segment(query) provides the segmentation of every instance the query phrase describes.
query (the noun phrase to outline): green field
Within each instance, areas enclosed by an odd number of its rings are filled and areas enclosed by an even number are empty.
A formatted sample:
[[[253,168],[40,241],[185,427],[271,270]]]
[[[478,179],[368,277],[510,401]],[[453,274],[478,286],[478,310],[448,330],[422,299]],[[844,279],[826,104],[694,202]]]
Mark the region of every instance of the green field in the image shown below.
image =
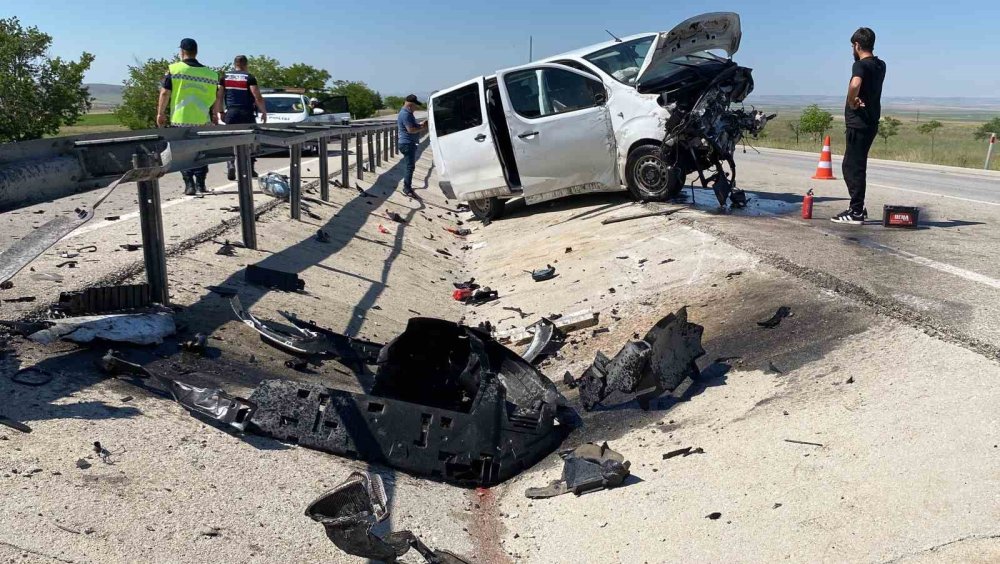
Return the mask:
[[[944,126],[936,131],[933,153],[930,136],[917,132],[918,123],[914,117],[893,116],[902,121],[898,136],[891,137],[887,145],[881,138],[877,139],[871,153],[872,158],[947,165],[981,169],[984,165],[988,145],[986,141],[974,139],[973,133],[982,122],[940,120]],[[789,128],[789,124],[798,120],[798,112],[786,111],[767,125],[763,138],[751,142],[754,146],[807,151],[821,152],[822,140],[808,134],[801,134],[797,144],[794,132]],[[828,132],[832,139],[832,149],[835,154],[843,154],[845,143],[843,120],[834,121],[832,130]],[[997,149],[990,169],[1000,170],[1000,149]]]
[[[64,136],[117,131],[124,131],[126,128],[120,124],[114,114],[106,112],[92,112],[85,115],[75,124],[71,126],[65,126],[60,129],[58,136]]]

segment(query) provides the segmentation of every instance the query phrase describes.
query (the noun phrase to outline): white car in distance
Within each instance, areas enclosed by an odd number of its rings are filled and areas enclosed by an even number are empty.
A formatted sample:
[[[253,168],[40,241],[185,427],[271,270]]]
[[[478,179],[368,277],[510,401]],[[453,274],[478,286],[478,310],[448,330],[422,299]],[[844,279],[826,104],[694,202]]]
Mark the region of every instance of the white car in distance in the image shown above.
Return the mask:
[[[757,135],[769,119],[760,112],[730,108],[743,101],[753,88],[752,71],[731,61],[741,42],[740,18],[736,13],[709,13],[685,21],[668,32],[642,34],[607,42],[473,79],[432,95],[429,108],[431,144],[444,195],[466,201],[475,215],[484,220],[501,216],[505,200],[522,196],[528,205],[584,192],[628,190],[638,200],[663,200],[679,196],[687,175],[697,172],[705,188],[713,188],[721,205],[746,203],[742,191],[736,190],[733,151],[745,134]]]

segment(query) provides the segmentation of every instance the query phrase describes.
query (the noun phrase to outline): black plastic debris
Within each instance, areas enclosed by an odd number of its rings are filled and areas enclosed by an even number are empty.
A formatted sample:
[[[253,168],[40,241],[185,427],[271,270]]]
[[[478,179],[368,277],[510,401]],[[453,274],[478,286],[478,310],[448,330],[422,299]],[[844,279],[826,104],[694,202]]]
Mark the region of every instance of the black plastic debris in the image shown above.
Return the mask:
[[[586,493],[620,486],[629,475],[630,463],[621,454],[613,451],[606,442],[601,445],[588,443],[574,449],[560,452],[564,465],[561,479],[551,482],[548,486],[537,488],[528,488],[525,493],[526,497],[534,499],[549,498],[571,492],[578,496]]]
[[[152,305],[150,288],[148,284],[114,286],[89,288],[84,290],[71,292],[61,292],[58,303],[52,306],[53,310],[69,315],[80,315],[105,313],[145,308]]]
[[[683,448],[674,450],[667,453],[663,454],[662,458],[665,460],[679,456],[685,457],[696,454],[703,454],[704,452],[703,448],[699,447],[695,448],[691,447],[685,447]]]
[[[258,407],[251,430],[317,450],[388,466],[414,474],[467,487],[490,486],[515,476],[552,452],[579,421],[577,414],[566,405],[566,400],[542,373],[484,333],[443,319],[412,318],[404,332],[380,350],[373,385],[368,394],[359,394],[309,383],[280,380],[265,380],[250,397]]]
[[[584,408],[589,411],[607,398],[616,393],[633,395],[644,391],[639,404],[644,408],[648,408],[648,401],[664,392],[674,390],[689,378],[698,378],[699,372],[696,360],[706,353],[701,344],[703,326],[687,322],[687,311],[685,307],[663,319],[650,329],[642,340],[629,341],[611,360],[599,351],[594,362],[576,382],[580,389],[580,398]]]
[[[69,260],[56,264],[56,268],[61,268],[65,267],[72,268],[76,268],[78,264],[78,261],[74,260]]]
[[[778,326],[784,318],[791,316],[791,309],[786,306],[781,306],[776,311],[774,315],[769,320],[757,322],[757,325],[766,328],[774,328]]]
[[[290,292],[301,291],[305,289],[305,283],[297,274],[264,267],[256,264],[247,266],[245,270],[245,282],[253,284]]]
[[[133,244],[125,244],[119,245],[122,249],[129,252],[133,252],[137,251],[142,248],[142,244]]]
[[[373,527],[389,517],[389,502],[381,477],[363,472],[354,472],[341,484],[334,489],[325,493],[310,504],[305,513],[310,518],[323,525],[329,539],[340,549],[348,554],[377,561],[395,562],[412,548],[416,550],[431,564],[470,564],[468,561],[447,551],[435,551],[426,546],[410,531],[389,532],[384,538],[372,532]]]
[[[121,359],[116,351],[111,350],[98,362],[98,366],[107,373],[114,375],[125,375],[154,380],[166,389],[178,403],[194,414],[228,425],[243,433],[257,408],[253,402],[237,396],[233,396],[219,389],[213,388],[201,388],[154,373],[139,365]]]
[[[707,515],[705,517],[711,520],[717,520],[722,517],[720,516],[723,515],[719,512],[714,512]]]
[[[227,256],[236,256],[236,247],[227,240],[226,240],[215,253],[216,255]]]
[[[469,299],[465,300],[466,303],[476,306],[484,304],[499,299],[499,292],[488,287],[485,287],[474,291]]]
[[[301,359],[290,359],[285,361],[284,365],[288,368],[298,371],[306,371],[308,367],[308,361]]]
[[[8,303],[28,303],[36,301],[36,297],[32,296],[23,296],[23,297],[4,299],[3,298],[3,302]]]
[[[206,350],[208,336],[202,333],[197,333],[192,339],[182,342],[181,347],[183,350],[197,354],[204,354]]]
[[[551,279],[556,276],[556,269],[551,265],[547,265],[546,268],[533,270],[531,273],[532,279],[536,282],[546,281]]]
[[[552,321],[543,318],[526,329],[533,334],[533,338],[525,352],[521,356],[528,362],[533,364],[543,359],[556,354],[565,342],[565,336],[555,325]]]
[[[525,311],[518,307],[503,306],[501,310],[510,311],[516,313],[520,316],[521,319],[524,319],[528,317],[533,314],[523,312]]]
[[[321,229],[319,229],[316,234],[316,240],[321,243],[330,243],[331,239],[330,235],[325,231]]]
[[[6,290],[11,289],[15,286],[13,282],[9,280],[6,280],[1,283],[0,284],[0,290]]]
[[[475,290],[480,288],[480,285],[475,283],[475,278],[471,278],[471,279],[465,282],[461,282],[453,283],[453,286],[457,289],[466,289]]]
[[[741,271],[735,271],[727,273],[726,278],[726,279],[730,279],[730,280],[734,278],[742,275],[744,273]]]
[[[53,374],[48,371],[35,366],[22,369],[15,373],[11,378],[12,381],[23,385],[36,387],[44,385],[50,382],[53,378]]]

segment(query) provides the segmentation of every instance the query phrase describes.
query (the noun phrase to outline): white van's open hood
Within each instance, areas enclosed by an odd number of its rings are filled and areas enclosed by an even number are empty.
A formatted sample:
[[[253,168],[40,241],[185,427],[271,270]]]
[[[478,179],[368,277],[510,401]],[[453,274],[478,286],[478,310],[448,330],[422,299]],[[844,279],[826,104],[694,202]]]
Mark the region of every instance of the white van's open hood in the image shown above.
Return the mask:
[[[645,68],[640,73],[635,84],[640,88],[644,78],[648,76],[661,76],[660,68],[675,59],[697,52],[709,50],[723,50],[730,57],[738,51],[741,39],[740,15],[729,12],[714,12],[693,17],[683,22],[667,32],[659,32],[654,48],[653,54]]]

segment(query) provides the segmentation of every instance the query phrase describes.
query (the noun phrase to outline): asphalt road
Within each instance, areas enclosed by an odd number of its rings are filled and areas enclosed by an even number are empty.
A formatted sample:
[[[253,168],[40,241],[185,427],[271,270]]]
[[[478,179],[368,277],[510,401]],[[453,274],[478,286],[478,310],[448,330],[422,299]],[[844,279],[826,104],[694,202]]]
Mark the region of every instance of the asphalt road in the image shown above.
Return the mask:
[[[835,181],[811,180],[818,156],[769,149],[758,153],[751,151],[738,156],[738,185],[754,194],[749,209],[726,216],[713,215],[712,226],[753,248],[787,259],[796,265],[824,273],[867,291],[891,309],[905,310],[921,324],[967,342],[978,341],[981,348],[1000,347],[1000,263],[994,259],[1000,246],[1000,233],[994,228],[1000,218],[1000,173],[946,167],[877,161],[870,163],[867,202],[870,218],[863,227],[829,223],[828,219],[848,206],[847,187],[840,178],[840,159],[834,158]],[[881,226],[883,204],[920,207],[921,228],[914,230],[888,229]],[[800,219],[801,198],[810,187],[816,192],[813,220]],[[698,196],[699,207],[712,212],[714,199],[705,194]]]

